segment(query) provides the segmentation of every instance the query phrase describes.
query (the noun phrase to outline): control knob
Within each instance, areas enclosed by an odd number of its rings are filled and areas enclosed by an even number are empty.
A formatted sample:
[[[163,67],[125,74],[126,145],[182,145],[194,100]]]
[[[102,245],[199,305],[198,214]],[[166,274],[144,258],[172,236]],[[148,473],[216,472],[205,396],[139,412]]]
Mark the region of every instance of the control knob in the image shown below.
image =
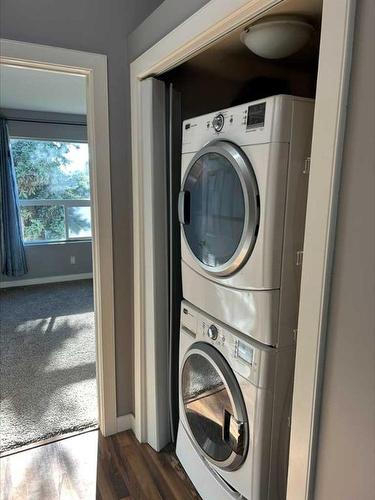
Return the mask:
[[[224,115],[220,113],[221,114],[216,115],[213,120],[212,123],[213,127],[216,132],[220,132],[222,129],[224,125]]]
[[[208,333],[207,331],[208,337],[212,340],[216,340],[218,336],[218,330],[216,326],[215,325],[211,325],[208,329]]]

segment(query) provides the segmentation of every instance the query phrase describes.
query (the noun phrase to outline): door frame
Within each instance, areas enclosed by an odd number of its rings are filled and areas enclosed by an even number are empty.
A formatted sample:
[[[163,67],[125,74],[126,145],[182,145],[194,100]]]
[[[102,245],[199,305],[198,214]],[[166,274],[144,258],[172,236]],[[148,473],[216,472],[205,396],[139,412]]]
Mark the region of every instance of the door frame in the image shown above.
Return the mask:
[[[90,176],[92,208],[92,234],[95,324],[96,338],[96,360],[99,424],[102,434],[106,436],[117,432],[115,352],[114,307],[111,194],[108,107],[107,71],[107,57],[103,55],[4,39],[0,39],[0,64],[86,76],[87,125],[90,165]]]
[[[298,500],[311,498],[314,482],[314,466],[317,443],[319,409],[328,303],[330,287],[338,195],[351,59],[355,6],[355,0],[324,0],[323,7],[321,39],[307,207],[304,258],[302,274],[292,418],[287,499]],[[256,18],[283,0],[212,0],[131,63],[131,101],[134,257],[134,302],[135,434],[140,441],[150,441],[147,430],[158,425],[156,418],[150,422],[147,405],[148,395],[153,391],[158,375],[154,365],[147,364],[147,378],[145,368],[146,352],[150,338],[156,340],[161,327],[160,323],[152,328],[152,312],[165,307],[166,298],[155,293],[152,305],[144,301],[147,286],[146,277],[153,269],[145,259],[145,234],[152,229],[152,220],[144,217],[144,209],[151,201],[145,188],[150,171],[143,169],[141,102],[140,81],[148,77],[159,75],[187,60],[230,31]]]

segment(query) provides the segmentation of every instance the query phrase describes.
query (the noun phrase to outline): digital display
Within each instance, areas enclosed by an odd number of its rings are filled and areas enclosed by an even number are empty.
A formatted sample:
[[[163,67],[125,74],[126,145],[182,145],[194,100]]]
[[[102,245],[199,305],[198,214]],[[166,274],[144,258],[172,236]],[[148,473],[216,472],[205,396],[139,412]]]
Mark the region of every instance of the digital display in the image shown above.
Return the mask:
[[[253,361],[253,350],[251,346],[240,341],[239,340],[237,347],[237,354],[238,358],[239,358],[251,365],[252,365]]]
[[[247,129],[255,128],[264,126],[265,118],[265,112],[266,104],[264,101],[263,103],[252,105],[248,107],[247,120]]]

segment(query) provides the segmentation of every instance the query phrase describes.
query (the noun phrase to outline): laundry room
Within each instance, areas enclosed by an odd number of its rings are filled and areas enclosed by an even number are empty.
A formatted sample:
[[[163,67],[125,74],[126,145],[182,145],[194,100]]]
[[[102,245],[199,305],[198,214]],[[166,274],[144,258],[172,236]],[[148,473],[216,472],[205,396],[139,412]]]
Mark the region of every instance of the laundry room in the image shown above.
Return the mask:
[[[171,390],[160,395],[155,387],[157,413],[171,422],[170,431],[179,460],[203,498],[285,498],[286,493],[296,337],[313,122],[319,55],[322,0],[285,0],[245,25],[241,25],[172,69],[142,82],[144,102],[151,103],[152,115],[143,107],[143,139],[151,144],[150,164],[159,173],[151,180],[158,195],[149,215],[153,221],[169,218],[165,234],[158,224],[157,244],[165,237],[168,242],[168,262],[164,261],[169,281],[161,288],[163,268],[159,265],[154,278],[160,294],[169,296],[168,312],[169,338],[158,344],[159,374],[167,364],[164,381]],[[160,146],[165,141],[167,154],[165,162]],[[164,441],[160,434],[154,445],[157,449]],[[154,246],[150,239],[145,253]],[[169,355],[164,351],[167,340]]]

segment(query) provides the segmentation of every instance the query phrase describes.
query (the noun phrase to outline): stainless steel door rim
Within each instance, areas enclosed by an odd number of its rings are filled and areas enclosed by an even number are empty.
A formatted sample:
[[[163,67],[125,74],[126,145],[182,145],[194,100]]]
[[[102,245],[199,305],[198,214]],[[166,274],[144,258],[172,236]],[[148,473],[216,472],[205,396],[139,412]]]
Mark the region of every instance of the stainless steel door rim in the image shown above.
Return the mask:
[[[232,471],[238,469],[242,464],[246,458],[249,445],[249,427],[246,409],[240,387],[232,370],[219,351],[209,344],[204,342],[196,342],[190,348],[185,355],[181,366],[180,379],[181,385],[180,396],[185,412],[186,420],[189,428],[189,432],[197,449],[202,453],[207,460],[224,470]],[[184,401],[184,388],[183,383],[184,371],[186,364],[192,356],[201,356],[210,365],[220,378],[227,393],[233,412],[231,416],[233,421],[241,430],[241,445],[236,449],[232,449],[228,457],[224,460],[215,460],[201,445],[197,439],[193,429],[190,425],[186,409],[186,401]],[[225,411],[222,416],[223,426],[228,413]],[[208,388],[204,395],[209,394],[211,390]],[[200,403],[204,398],[200,394]],[[225,432],[223,428],[223,436]]]
[[[180,194],[180,219],[184,241],[189,249],[193,259],[198,265],[208,273],[213,275],[224,276],[232,274],[244,264],[250,255],[256,241],[260,213],[258,188],[256,178],[253,169],[249,160],[240,147],[228,141],[222,140],[214,140],[201,149],[191,160],[186,170],[182,184],[183,189]],[[191,249],[185,233],[185,216],[183,209],[184,200],[186,191],[184,189],[192,169],[198,160],[209,153],[213,153],[224,157],[231,165],[234,169],[239,179],[241,186],[245,208],[244,213],[243,231],[237,248],[231,257],[221,265],[215,266],[210,266],[201,261]]]

